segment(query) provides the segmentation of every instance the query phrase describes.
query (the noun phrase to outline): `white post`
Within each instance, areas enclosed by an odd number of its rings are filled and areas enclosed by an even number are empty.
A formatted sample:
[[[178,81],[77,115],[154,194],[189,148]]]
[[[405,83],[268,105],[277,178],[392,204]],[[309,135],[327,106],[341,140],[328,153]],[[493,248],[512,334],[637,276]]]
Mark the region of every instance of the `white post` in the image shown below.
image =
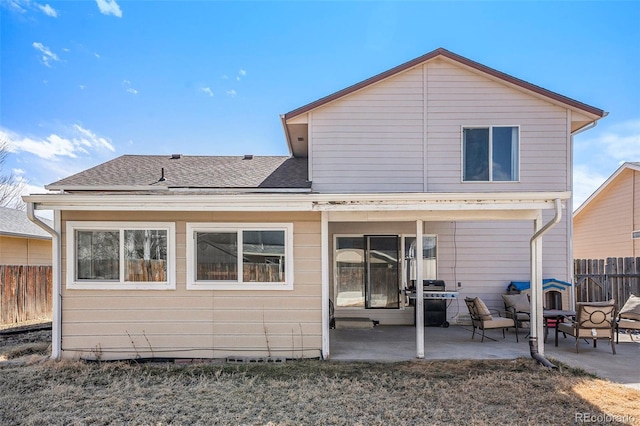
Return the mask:
[[[61,320],[62,316],[61,293],[62,292],[61,273],[62,266],[61,261],[61,218],[60,211],[54,209],[54,229],[58,235],[52,238],[52,318],[52,349],[51,358],[58,361],[61,357],[61,328],[62,324]]]
[[[537,339],[537,350],[540,355],[544,356],[544,329],[543,306],[542,269],[542,237],[535,239],[531,245],[530,263],[531,271],[530,283],[531,285],[531,311],[530,332],[532,337]],[[538,233],[542,227],[542,215],[539,211],[537,217],[534,221],[534,235]]]
[[[415,316],[416,320],[416,340],[417,358],[421,359],[424,358],[424,317],[423,280],[423,220],[416,220],[416,250],[415,254],[416,264],[416,301],[415,306],[416,312]]]
[[[328,219],[328,212],[322,210],[321,215],[321,295],[322,299],[321,303],[322,309],[322,355],[323,359],[328,360],[330,357],[330,335],[329,300],[329,242]]]

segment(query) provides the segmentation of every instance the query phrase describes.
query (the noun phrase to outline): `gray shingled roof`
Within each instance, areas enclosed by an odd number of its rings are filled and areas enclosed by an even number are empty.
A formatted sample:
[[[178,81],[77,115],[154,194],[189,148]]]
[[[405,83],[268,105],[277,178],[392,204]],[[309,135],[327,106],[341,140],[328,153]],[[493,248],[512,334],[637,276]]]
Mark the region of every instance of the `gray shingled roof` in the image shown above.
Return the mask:
[[[29,220],[25,211],[18,210],[2,207],[0,207],[0,235],[19,237],[43,239],[51,239],[51,235]],[[53,227],[53,223],[49,220],[41,218],[42,221]]]
[[[181,156],[177,158],[167,155],[125,155],[48,185],[47,189],[85,189],[90,190],[98,188],[135,187],[144,186],[164,188],[298,188],[310,188],[310,184],[307,180],[307,159],[282,156],[255,156],[246,160],[244,156]],[[163,168],[165,181],[160,181]]]

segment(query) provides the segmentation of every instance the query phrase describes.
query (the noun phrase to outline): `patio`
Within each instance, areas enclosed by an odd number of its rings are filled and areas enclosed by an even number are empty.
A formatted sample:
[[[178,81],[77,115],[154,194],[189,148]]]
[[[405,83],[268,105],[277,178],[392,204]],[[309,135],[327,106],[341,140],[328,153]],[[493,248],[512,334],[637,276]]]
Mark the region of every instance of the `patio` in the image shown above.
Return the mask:
[[[551,329],[545,345],[545,356],[573,367],[579,368],[615,382],[640,390],[640,371],[638,367],[640,360],[640,340],[637,336],[633,342],[628,334],[620,334],[620,342],[616,347],[616,355],[612,354],[609,344],[604,341],[599,342],[598,347],[594,349],[591,343],[580,342],[580,353],[575,353],[575,340],[571,337],[565,338],[560,334],[558,347],[554,346],[553,330]],[[482,344],[478,333],[472,341],[470,326],[459,325],[446,328],[438,327],[425,327],[424,335],[425,343],[425,360],[452,359],[514,359],[520,357],[530,357],[527,333],[521,330],[517,344],[514,331],[507,331],[506,338],[502,339],[502,333],[497,330],[489,330],[486,335],[497,340],[486,339]],[[416,329],[410,326],[380,326],[370,329],[331,329],[330,338],[331,361],[361,361],[392,362],[416,360]]]

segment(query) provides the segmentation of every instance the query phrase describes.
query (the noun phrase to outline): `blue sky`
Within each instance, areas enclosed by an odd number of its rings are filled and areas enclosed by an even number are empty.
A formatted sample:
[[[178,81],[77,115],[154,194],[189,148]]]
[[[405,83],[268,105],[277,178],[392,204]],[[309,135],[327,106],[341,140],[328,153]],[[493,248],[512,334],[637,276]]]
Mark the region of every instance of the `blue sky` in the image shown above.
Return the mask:
[[[625,161],[640,161],[640,1],[526,2],[416,2],[267,2],[86,0],[82,1],[0,0],[0,138],[10,142],[12,154],[4,168],[29,182],[28,193],[44,192],[43,185],[124,154],[255,155],[287,155],[287,151],[279,115],[440,47],[522,79],[610,112],[595,128],[575,137],[574,153],[575,208]]]

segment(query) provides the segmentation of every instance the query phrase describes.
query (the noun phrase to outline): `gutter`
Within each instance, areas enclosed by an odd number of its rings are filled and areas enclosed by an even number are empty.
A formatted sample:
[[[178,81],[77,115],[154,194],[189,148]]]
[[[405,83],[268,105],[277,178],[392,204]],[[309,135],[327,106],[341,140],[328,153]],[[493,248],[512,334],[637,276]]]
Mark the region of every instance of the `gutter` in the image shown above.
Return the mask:
[[[57,231],[41,220],[35,214],[35,203],[31,202],[27,202],[27,216],[29,220],[47,232],[52,235],[52,259],[53,263],[52,268],[52,303],[52,348],[51,359],[59,360],[61,355],[61,280],[60,282],[61,260],[60,256],[61,248],[61,240],[60,235]]]
[[[537,296],[533,299],[536,301],[536,305],[533,310],[536,314],[530,323],[531,331],[529,340],[530,352],[532,358],[542,365],[549,368],[558,369],[555,365],[546,359],[543,354],[539,353],[538,344],[538,338],[536,326],[537,322],[537,318],[542,310],[542,300]],[[538,275],[534,270],[537,266],[533,264],[534,252],[537,241],[542,238],[543,235],[560,222],[562,215],[562,207],[560,198],[556,198],[554,201],[555,214],[554,218],[550,221],[533,235],[530,240],[530,253],[531,259],[532,277]],[[533,278],[531,284],[532,296],[534,291]],[[541,263],[541,258],[536,260]]]

